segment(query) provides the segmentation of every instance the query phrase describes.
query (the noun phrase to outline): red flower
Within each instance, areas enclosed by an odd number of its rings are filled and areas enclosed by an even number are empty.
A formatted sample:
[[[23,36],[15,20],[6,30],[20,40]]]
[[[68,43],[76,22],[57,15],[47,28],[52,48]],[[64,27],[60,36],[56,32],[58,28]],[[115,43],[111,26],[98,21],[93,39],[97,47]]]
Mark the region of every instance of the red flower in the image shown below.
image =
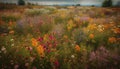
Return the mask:
[[[41,38],[38,38],[38,41],[42,42],[43,41],[43,37],[39,37]]]
[[[54,61],[55,69],[58,69],[59,65],[59,64],[58,60],[56,60]]]

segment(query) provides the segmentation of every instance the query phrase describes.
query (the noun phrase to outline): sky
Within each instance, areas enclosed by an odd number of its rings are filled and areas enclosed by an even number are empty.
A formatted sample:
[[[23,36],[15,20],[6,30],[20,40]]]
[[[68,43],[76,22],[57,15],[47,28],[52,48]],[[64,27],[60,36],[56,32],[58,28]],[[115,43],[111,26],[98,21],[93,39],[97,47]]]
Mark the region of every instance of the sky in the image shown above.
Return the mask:
[[[35,3],[39,4],[44,5],[54,5],[59,4],[57,5],[62,4],[75,4],[88,5],[101,5],[104,0],[24,0],[24,1],[33,3],[37,4]],[[18,0],[0,0],[0,2],[4,2],[13,3],[17,3]],[[111,0],[113,1],[113,4],[115,4],[119,1],[120,1],[120,0]]]

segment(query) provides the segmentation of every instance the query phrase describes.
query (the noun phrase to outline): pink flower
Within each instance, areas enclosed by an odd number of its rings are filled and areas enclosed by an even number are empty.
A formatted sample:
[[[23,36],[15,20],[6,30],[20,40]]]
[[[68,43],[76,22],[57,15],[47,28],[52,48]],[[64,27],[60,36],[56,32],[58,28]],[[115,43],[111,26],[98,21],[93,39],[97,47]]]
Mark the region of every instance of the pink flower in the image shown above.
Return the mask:
[[[37,69],[35,66],[31,69]]]
[[[14,68],[14,69],[18,69],[19,67],[19,65],[15,65]]]
[[[51,40],[55,40],[54,39],[53,35],[49,35],[49,39]]]
[[[39,37],[41,38],[38,38],[38,41],[42,42],[43,41],[43,37]]]
[[[54,61],[55,69],[57,69],[59,67],[59,63],[58,60],[56,60]]]

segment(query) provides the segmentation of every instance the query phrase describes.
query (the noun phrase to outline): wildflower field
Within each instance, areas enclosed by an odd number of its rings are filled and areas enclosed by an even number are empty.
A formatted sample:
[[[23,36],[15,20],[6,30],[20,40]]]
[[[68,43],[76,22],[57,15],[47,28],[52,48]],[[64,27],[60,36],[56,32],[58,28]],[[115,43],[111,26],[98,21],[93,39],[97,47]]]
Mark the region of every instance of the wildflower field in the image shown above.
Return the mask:
[[[13,6],[9,8],[9,5],[7,9],[5,6],[4,9],[0,9],[0,69],[120,69],[120,8],[113,8],[91,7],[69,6],[17,6]]]

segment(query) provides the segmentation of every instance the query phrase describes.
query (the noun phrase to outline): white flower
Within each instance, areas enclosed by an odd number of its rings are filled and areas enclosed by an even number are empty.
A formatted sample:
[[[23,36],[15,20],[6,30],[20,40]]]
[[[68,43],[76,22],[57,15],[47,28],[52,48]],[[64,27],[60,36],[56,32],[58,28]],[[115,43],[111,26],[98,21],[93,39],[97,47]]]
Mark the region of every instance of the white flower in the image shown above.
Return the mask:
[[[5,51],[7,49],[3,46],[1,49],[1,51]]]
[[[71,45],[74,46],[74,44]]]
[[[15,40],[14,39],[10,39],[11,42]]]
[[[6,50],[2,53],[6,54],[8,52]]]
[[[28,65],[29,67],[29,63],[25,63],[26,68]]]
[[[11,46],[14,46],[14,44],[11,44]]]
[[[75,58],[75,56],[73,55],[71,55],[71,58]]]

